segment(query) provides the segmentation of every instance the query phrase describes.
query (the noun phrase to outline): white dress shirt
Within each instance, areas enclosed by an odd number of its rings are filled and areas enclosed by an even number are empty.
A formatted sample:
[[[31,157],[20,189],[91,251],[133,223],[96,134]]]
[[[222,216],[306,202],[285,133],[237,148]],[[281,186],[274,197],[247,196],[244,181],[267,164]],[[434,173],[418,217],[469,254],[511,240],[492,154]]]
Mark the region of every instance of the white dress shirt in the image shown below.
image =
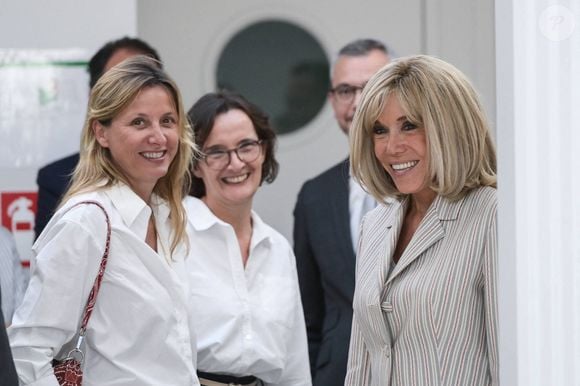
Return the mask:
[[[0,281],[2,297],[1,302],[4,319],[6,324],[10,324],[15,309],[21,302],[27,282],[27,275],[22,266],[20,258],[18,254],[14,238],[12,234],[6,229],[0,226]]]
[[[305,324],[298,285],[294,254],[286,239],[262,221],[256,214],[252,212],[253,230],[248,261],[244,269],[239,245],[233,227],[217,218],[201,200],[189,196],[184,200],[190,224],[190,255],[186,262],[191,278],[192,302],[199,315],[196,320],[198,367],[200,371],[238,376],[254,376],[260,379],[267,385],[311,385]]]
[[[180,246],[169,256],[170,237],[169,206],[157,197],[152,198],[152,207],[158,234],[158,254],[144,242],[152,209],[125,185],[119,184],[101,191],[79,195],[71,199],[54,216],[33,246],[34,256],[32,277],[21,307],[16,312],[12,325],[8,330],[14,358],[21,384],[58,386],[50,364],[53,357],[61,358],[68,348],[60,349],[69,341],[75,342],[82,312],[97,273],[105,245],[106,225],[104,214],[96,205],[80,205],[65,213],[66,209],[78,201],[94,200],[103,204],[111,220],[112,230],[109,258],[93,313],[89,321],[85,340],[84,385],[199,385],[195,372],[196,352],[191,308],[186,299],[188,291],[184,264],[186,246]]]
[[[376,206],[376,200],[368,193],[350,176],[349,179],[349,203],[350,225],[351,236],[354,248],[356,250],[358,243],[360,224],[365,214]]]

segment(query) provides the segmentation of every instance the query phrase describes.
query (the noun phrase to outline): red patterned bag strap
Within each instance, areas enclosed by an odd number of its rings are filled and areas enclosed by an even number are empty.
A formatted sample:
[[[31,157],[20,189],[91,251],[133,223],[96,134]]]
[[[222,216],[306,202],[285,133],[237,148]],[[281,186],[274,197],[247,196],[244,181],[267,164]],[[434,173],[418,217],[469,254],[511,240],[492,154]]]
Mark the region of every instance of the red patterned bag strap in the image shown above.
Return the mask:
[[[92,204],[98,206],[103,212],[105,216],[107,225],[107,234],[105,248],[101,261],[98,273],[92,288],[86,305],[84,311],[82,321],[79,332],[79,342],[77,345],[77,350],[85,334],[86,328],[95,304],[96,298],[99,291],[103,275],[107,264],[110,246],[111,228],[110,220],[108,215],[102,204],[96,201],[87,200],[75,204],[69,208],[69,210],[77,206],[84,204]]]

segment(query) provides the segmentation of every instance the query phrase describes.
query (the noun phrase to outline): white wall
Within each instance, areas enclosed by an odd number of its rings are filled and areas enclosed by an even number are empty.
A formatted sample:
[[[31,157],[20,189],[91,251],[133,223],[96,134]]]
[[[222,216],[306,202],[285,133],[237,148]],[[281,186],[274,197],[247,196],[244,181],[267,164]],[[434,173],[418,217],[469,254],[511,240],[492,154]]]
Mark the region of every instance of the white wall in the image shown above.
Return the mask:
[[[467,75],[474,84],[481,97],[487,114],[493,128],[495,120],[495,61],[494,0],[479,1],[475,0],[425,0],[423,3],[425,28],[423,37],[425,53],[435,55],[455,65]]]
[[[500,365],[502,385],[524,386],[580,385],[580,201],[580,180],[577,175],[580,167],[580,53],[580,3],[576,1],[522,0],[504,0],[496,4],[498,117],[499,159],[499,217],[500,255],[499,268],[500,290]]]
[[[24,50],[47,49],[78,49],[86,53],[87,59],[107,41],[127,35],[135,36],[137,31],[136,16],[136,0],[112,0],[95,1],[83,0],[61,0],[50,2],[39,0],[0,0],[0,49],[20,49]],[[0,190],[8,188],[15,189],[36,189],[35,181],[37,167],[43,165],[31,165],[28,169],[0,170]],[[74,137],[69,140],[75,143],[64,148],[54,148],[49,150],[51,154],[46,160],[56,159],[71,153],[70,149],[78,147],[79,138]],[[10,144],[4,142],[0,147],[0,151],[5,151]],[[31,131],[30,135],[34,136],[33,128],[25,128]],[[77,129],[80,137],[81,126]]]
[[[47,2],[42,0],[0,0],[0,48],[21,48],[34,49],[43,48],[47,49],[60,48],[84,48],[92,52],[99,48],[104,42],[126,35],[135,35],[137,30],[136,23],[136,0],[101,0],[97,1],[83,0],[60,0]]]

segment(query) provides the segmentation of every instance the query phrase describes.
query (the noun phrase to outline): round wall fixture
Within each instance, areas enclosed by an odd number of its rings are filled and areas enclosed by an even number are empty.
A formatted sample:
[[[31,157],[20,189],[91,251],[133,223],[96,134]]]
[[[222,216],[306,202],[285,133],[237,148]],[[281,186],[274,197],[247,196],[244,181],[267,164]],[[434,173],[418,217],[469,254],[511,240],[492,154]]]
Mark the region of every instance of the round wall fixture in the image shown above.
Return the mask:
[[[225,45],[219,56],[216,71],[217,88],[238,92],[263,109],[270,117],[273,125],[278,134],[284,134],[294,132],[305,126],[315,118],[324,107],[329,86],[329,61],[322,46],[313,35],[301,27],[287,21],[275,20],[264,20],[245,27],[236,33]]]

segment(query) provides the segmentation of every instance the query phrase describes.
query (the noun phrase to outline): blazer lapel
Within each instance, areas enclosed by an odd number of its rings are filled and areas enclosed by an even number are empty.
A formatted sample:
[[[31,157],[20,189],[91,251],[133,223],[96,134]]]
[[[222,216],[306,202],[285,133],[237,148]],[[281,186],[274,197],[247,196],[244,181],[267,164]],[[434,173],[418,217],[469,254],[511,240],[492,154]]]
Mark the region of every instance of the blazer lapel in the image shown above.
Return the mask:
[[[395,203],[389,212],[388,218],[385,223],[387,229],[387,233],[383,240],[384,246],[380,249],[382,252],[382,256],[376,260],[378,264],[377,269],[379,277],[379,282],[381,286],[386,282],[391,262],[392,256],[395,251],[401,229],[404,220],[407,204],[407,200]]]
[[[359,269],[369,271],[369,281],[362,284],[357,283],[368,295],[368,316],[371,320],[373,339],[381,339],[382,344],[389,344],[391,337],[390,331],[384,328],[384,314],[381,307],[381,301],[389,269],[391,257],[394,252],[404,217],[405,207],[403,203],[397,201],[392,203],[386,208],[375,209],[365,220],[365,235],[368,235],[363,246],[365,259],[357,262]],[[366,277],[368,274],[360,274]]]
[[[387,284],[391,281],[409,265],[435,243],[444,237],[445,232],[440,214],[438,208],[443,199],[438,195],[428,210],[426,214],[394,269],[392,273],[388,279]],[[398,240],[400,229],[398,233],[397,231],[395,245]],[[402,214],[404,220],[404,215],[406,211],[406,204]],[[408,199],[404,202],[408,205]],[[392,256],[392,250],[389,256]]]

